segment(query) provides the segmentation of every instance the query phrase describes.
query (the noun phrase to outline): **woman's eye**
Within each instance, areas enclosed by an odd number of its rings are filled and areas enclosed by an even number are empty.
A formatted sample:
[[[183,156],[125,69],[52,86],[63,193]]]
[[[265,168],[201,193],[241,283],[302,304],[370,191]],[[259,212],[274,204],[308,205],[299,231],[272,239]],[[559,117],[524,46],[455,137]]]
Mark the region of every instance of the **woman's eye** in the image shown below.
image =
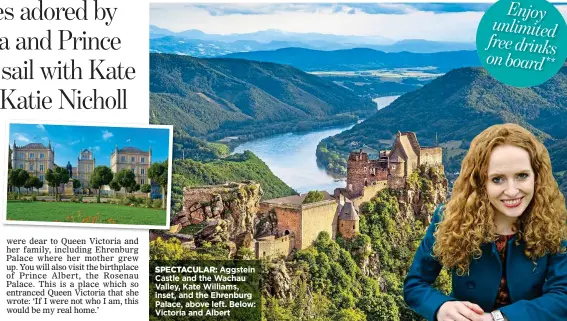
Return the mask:
[[[529,177],[530,176],[526,173],[520,173],[519,175],[518,173],[518,178],[523,179],[525,179]]]
[[[498,184],[502,183],[504,179],[501,177],[494,177],[493,179],[492,177],[492,182],[496,184]]]

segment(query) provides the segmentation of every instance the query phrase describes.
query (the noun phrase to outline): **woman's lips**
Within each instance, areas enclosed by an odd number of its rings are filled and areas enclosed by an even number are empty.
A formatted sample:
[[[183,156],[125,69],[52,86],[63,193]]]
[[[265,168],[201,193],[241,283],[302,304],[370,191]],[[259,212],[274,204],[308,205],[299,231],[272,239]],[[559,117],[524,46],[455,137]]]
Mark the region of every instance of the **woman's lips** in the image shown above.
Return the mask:
[[[522,203],[523,197],[519,198],[510,200],[501,200],[505,207],[510,208],[514,208],[518,206]]]

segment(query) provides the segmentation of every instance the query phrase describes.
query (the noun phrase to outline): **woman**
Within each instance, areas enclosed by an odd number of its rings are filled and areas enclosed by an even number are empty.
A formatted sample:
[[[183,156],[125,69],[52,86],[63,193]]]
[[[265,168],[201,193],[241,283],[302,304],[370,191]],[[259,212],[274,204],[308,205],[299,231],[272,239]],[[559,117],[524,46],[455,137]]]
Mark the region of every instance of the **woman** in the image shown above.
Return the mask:
[[[552,174],[550,159],[546,148],[529,132],[517,124],[494,125],[481,133],[474,139],[463,161],[460,174],[454,185],[451,199],[447,205],[437,209],[422,241],[404,283],[404,299],[413,310],[430,320],[447,321],[536,321],[567,320],[567,256],[566,252],[567,226],[567,212],[564,199]],[[443,266],[452,272],[452,293],[448,296],[431,287]]]

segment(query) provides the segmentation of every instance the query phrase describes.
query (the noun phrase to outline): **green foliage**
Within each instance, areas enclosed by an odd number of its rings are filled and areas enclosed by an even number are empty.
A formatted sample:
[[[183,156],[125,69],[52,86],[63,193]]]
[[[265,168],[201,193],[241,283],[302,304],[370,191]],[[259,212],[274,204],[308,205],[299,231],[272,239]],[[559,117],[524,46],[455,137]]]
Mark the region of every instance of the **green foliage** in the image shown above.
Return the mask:
[[[77,179],[73,179],[73,188],[76,189],[80,188],[81,186],[81,182]]]
[[[58,193],[60,185],[68,182],[70,177],[69,178],[69,173],[66,168],[55,166],[54,170],[48,169],[47,174],[46,172],[45,178],[48,183],[48,185],[54,188],[56,201],[61,200]]]
[[[109,183],[109,187],[113,190],[117,192],[120,191],[121,187],[119,183],[115,180],[114,179]]]
[[[90,178],[90,186],[93,188],[98,190],[97,199],[97,203],[100,203],[100,190],[104,185],[108,185],[114,179],[114,175],[109,167],[105,166],[97,166],[93,171]]]
[[[302,203],[305,204],[313,203],[322,201],[324,200],[324,196],[323,192],[319,191],[309,191]]]
[[[29,176],[28,172],[23,169],[13,169],[9,171],[9,176],[8,180],[10,185],[18,188],[18,193],[20,193],[20,188],[25,185],[29,178]]]
[[[151,185],[149,184],[144,184],[140,187],[140,191],[143,193],[150,193],[151,191]]]
[[[367,319],[365,314],[361,311],[357,309],[352,309],[348,308],[350,309],[343,309],[339,311],[336,315],[334,320],[339,321],[366,321]]]
[[[335,153],[345,155],[357,146],[365,145],[375,149],[391,148],[390,144],[382,144],[382,140],[391,140],[399,130],[416,132],[419,142],[423,146],[435,146],[437,136],[437,142],[462,141],[461,152],[449,155],[445,149],[443,162],[448,173],[455,173],[459,171],[463,155],[473,138],[491,125],[505,123],[517,123],[528,129],[543,141],[549,148],[553,165],[555,171],[567,170],[567,132],[564,128],[564,124],[567,120],[567,100],[560,93],[564,92],[567,85],[567,69],[565,65],[553,78],[541,85],[529,88],[519,88],[507,86],[494,79],[483,68],[462,68],[453,70],[425,85],[421,89],[406,93],[395,101],[387,108],[382,109],[351,129],[323,141],[329,153]],[[325,154],[320,152],[320,162],[325,163]]]
[[[160,163],[153,163],[148,170],[148,177],[153,181],[160,185],[161,189],[162,201],[162,208],[166,209],[165,208],[166,192],[168,184],[168,162],[167,160]]]
[[[122,188],[124,188],[130,194],[137,184],[135,175],[133,171],[129,169],[123,169],[116,173],[114,179]],[[109,184],[112,180],[112,179],[107,183],[105,184]]]
[[[347,164],[348,154],[336,151],[332,151],[328,149],[324,139],[318,145],[316,151],[317,163],[325,167],[329,171],[333,173],[337,173],[342,175],[346,175],[347,169]]]
[[[368,321],[400,321],[399,310],[398,305],[397,305],[393,296],[388,294],[380,294],[377,296],[367,296],[360,299],[358,304],[358,308],[363,311],[366,315]]]
[[[189,186],[195,186],[223,184],[227,182],[237,182],[245,180],[252,180],[261,184],[264,193],[262,199],[269,199],[297,194],[288,186],[276,176],[271,171],[264,162],[251,152],[247,151],[241,154],[235,154],[221,160],[217,160],[209,162],[201,162],[190,160],[174,160],[173,165],[172,200],[172,208],[174,212],[180,211],[182,202],[183,188]]]
[[[40,189],[43,185],[43,181],[41,181],[38,177],[34,176],[29,176],[24,185],[24,187],[28,188],[28,189],[32,188],[30,189],[36,188],[38,191],[39,194],[39,187]]]
[[[156,54],[150,54],[150,123],[169,124],[190,135],[211,140],[216,140],[229,136],[236,136],[247,139],[285,132],[306,130],[339,124],[354,123],[358,116],[371,114],[376,111],[376,106],[371,100],[362,98],[329,80],[303,72],[290,66],[232,59],[201,59],[187,56]]]
[[[356,303],[356,298],[366,295],[372,296],[379,294],[379,287],[377,281],[364,275],[347,250],[341,248],[335,241],[331,240],[329,234],[325,232],[321,232],[311,248],[299,251],[295,255],[294,260],[305,265],[309,275],[310,285],[314,291],[325,294],[338,309],[350,309],[355,307]]]

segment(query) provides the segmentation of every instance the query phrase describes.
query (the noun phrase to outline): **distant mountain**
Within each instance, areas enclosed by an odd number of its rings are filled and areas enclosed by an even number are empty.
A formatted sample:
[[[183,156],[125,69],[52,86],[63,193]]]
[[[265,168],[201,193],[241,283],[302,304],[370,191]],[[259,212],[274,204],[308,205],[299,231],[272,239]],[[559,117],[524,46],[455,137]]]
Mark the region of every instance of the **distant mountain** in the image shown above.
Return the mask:
[[[484,129],[494,124],[512,122],[522,125],[544,140],[550,151],[555,172],[567,171],[567,131],[565,125],[567,121],[567,67],[565,66],[552,79],[539,86],[528,88],[519,88],[508,86],[494,79],[483,68],[462,68],[453,70],[415,91],[406,93],[388,106],[349,130],[324,141],[328,149],[344,153],[365,145],[377,149],[387,147],[388,142],[379,140],[390,140],[398,130],[416,132],[420,143],[425,146],[435,144],[436,140],[447,148],[446,161],[450,171],[458,171],[462,156],[471,140]]]
[[[202,59],[178,55],[150,54],[150,122],[155,123],[170,124],[190,135],[213,140],[231,136],[243,136],[254,137],[290,131],[307,130],[317,127],[342,124],[356,121],[357,116],[368,116],[376,111],[376,106],[371,100],[360,98],[350,91],[327,80],[303,72],[290,66],[233,59]]]
[[[299,48],[286,48],[273,51],[262,51],[234,53],[223,57],[276,63],[290,65],[305,71],[323,71],[327,70],[340,71],[367,70],[385,68],[404,68],[434,66],[440,71],[444,71],[465,66],[476,66],[480,65],[476,51],[462,51],[431,53],[412,53],[408,52],[390,53],[364,48],[330,51],[322,51]]]
[[[154,25],[150,25],[150,38],[155,38],[173,35],[180,37],[203,40],[209,40],[230,42],[242,40],[250,40],[264,43],[273,41],[310,42],[316,41],[334,43],[381,45],[393,43],[393,41],[384,37],[376,36],[332,35],[334,34],[308,33],[304,33],[286,32],[278,30],[269,29],[251,33],[222,35],[218,34],[207,34],[199,30],[192,29],[180,32],[174,32]]]
[[[228,42],[209,40],[203,40],[186,38],[175,36],[165,36],[163,37],[150,39],[150,52],[155,53],[167,53],[185,55],[189,55],[194,57],[205,58],[217,57],[236,52],[244,52],[256,50],[273,50],[290,47],[316,48],[309,45],[299,42],[274,41],[266,43],[260,43],[256,41],[246,40],[240,40],[232,42]]]
[[[476,45],[473,41],[469,43],[465,42],[446,42],[432,41],[420,39],[407,39],[405,40],[401,40],[389,45],[366,46],[368,48],[388,52],[401,52],[405,51],[419,53],[429,53],[449,51],[476,50]]]
[[[405,51],[426,53],[446,51],[475,50],[475,43],[443,42],[416,39],[404,40],[396,42],[382,37],[369,37],[336,35],[313,33],[293,33],[276,30],[266,30],[253,33],[224,35],[214,34],[207,34],[199,30],[188,30],[180,32],[174,32],[151,24],[150,29],[150,49],[154,52],[187,54],[197,57],[212,57],[212,52],[206,51],[204,56],[197,46],[200,45],[206,47],[217,46],[220,50],[217,56],[233,52],[241,52],[265,50],[273,50],[290,47],[307,48],[321,50],[334,50],[360,48],[369,48],[386,52],[398,52]],[[246,42],[249,47],[239,46],[235,42]],[[187,44],[178,48],[178,41],[183,41]],[[163,48],[159,50],[155,47],[159,44]],[[158,38],[168,37],[155,42]]]

